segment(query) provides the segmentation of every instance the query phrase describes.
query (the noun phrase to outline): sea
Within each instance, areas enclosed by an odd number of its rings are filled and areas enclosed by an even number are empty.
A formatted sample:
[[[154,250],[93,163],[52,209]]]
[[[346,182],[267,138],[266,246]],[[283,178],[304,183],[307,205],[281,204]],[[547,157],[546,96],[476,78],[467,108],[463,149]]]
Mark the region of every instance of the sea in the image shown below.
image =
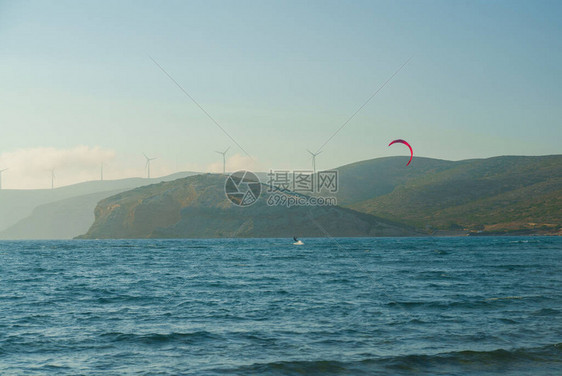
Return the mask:
[[[562,237],[426,237],[422,238],[305,238],[299,247],[290,239],[122,240],[0,241],[0,375],[513,375],[562,375]]]

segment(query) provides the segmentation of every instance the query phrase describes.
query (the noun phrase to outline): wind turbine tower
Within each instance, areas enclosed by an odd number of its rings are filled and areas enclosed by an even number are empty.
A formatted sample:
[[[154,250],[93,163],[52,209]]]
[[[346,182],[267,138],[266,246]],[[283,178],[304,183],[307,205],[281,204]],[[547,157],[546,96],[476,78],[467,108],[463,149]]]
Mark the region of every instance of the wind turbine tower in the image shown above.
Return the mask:
[[[2,188],[2,173],[7,170],[9,169],[7,168],[5,169],[0,170],[0,191]]]
[[[51,172],[51,189],[54,189],[54,185],[55,173],[54,171],[56,170],[52,169]]]
[[[226,172],[226,154],[230,148],[230,145],[224,152],[218,151],[215,152],[223,156],[223,174],[227,173]]]
[[[145,167],[147,170],[147,176],[149,180],[150,178],[150,162],[153,160],[157,159],[156,157],[152,158],[150,158],[144,154],[143,154],[146,160],[146,164]]]
[[[315,153],[314,153],[309,150],[307,150],[311,155],[312,156],[312,160],[313,174],[316,174],[316,156],[320,154],[323,151],[319,151]]]

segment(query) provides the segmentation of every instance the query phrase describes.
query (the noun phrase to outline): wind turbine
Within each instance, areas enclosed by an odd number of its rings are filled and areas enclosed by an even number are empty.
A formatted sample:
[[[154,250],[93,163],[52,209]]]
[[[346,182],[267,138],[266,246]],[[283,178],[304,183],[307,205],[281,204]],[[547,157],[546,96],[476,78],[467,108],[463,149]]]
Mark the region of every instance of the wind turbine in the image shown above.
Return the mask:
[[[319,151],[315,153],[314,153],[307,149],[307,151],[311,154],[312,158],[313,174],[316,174],[316,156],[320,154],[323,151]]]
[[[226,154],[230,148],[230,145],[224,152],[218,151],[215,152],[223,156],[223,174],[225,174],[226,164],[226,157],[225,159]]]
[[[103,181],[104,179],[104,174],[103,176],[104,170],[104,164],[102,161],[101,165],[100,176],[100,180]]]
[[[2,173],[7,170],[9,169],[7,167],[6,169],[0,170],[0,191],[2,188],[2,184],[1,184],[2,182],[2,178],[1,180],[2,176]]]
[[[55,173],[54,171],[56,170],[52,169],[51,172],[51,189],[54,189],[54,185]]]
[[[150,162],[153,160],[157,159],[156,157],[152,158],[150,158],[143,153],[143,154],[146,159],[146,164],[145,168],[147,169],[147,176],[149,180],[150,178]]]

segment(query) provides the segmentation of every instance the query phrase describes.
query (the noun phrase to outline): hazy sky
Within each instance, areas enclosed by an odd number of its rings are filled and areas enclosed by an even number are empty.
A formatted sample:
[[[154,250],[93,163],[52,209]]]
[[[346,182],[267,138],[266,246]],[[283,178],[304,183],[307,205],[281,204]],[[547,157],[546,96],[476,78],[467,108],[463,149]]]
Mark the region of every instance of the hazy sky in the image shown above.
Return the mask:
[[[387,148],[388,142],[399,137],[411,142],[416,155],[454,160],[511,154],[526,155],[560,154],[562,133],[562,3],[558,1],[230,1],[0,1],[0,168],[11,168],[3,176],[3,188],[49,188],[51,168],[55,168],[59,185],[97,178],[100,161],[106,161],[106,178],[141,176],[144,172],[144,153],[158,158],[152,165],[153,177],[181,170],[220,171],[222,157],[214,152],[232,146],[227,169],[311,168],[307,149],[316,150],[410,57],[414,57],[324,149],[316,162],[321,170],[374,157],[407,154],[407,149],[399,145]],[[252,162],[150,61],[149,54],[165,68],[253,157]]]

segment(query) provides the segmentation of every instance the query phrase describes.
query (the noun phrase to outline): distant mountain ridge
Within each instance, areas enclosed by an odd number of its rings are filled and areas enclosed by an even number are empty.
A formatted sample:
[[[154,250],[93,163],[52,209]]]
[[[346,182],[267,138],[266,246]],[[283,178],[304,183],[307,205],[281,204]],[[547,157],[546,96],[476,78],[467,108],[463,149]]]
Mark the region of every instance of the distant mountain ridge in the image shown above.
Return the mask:
[[[71,238],[85,232],[94,221],[93,211],[98,201],[119,192],[162,181],[167,181],[196,174],[196,172],[181,172],[162,177],[149,179],[143,178],[131,178],[116,180],[92,181],[52,189],[34,190],[0,190],[0,239],[62,239]]]
[[[79,234],[86,232],[95,220],[93,209],[100,200],[118,193],[124,190],[107,191],[74,197],[38,206],[32,211],[31,215],[19,221],[15,224],[0,232],[0,239],[11,239],[15,240],[30,239],[40,239],[44,240],[55,239],[70,239]]]

